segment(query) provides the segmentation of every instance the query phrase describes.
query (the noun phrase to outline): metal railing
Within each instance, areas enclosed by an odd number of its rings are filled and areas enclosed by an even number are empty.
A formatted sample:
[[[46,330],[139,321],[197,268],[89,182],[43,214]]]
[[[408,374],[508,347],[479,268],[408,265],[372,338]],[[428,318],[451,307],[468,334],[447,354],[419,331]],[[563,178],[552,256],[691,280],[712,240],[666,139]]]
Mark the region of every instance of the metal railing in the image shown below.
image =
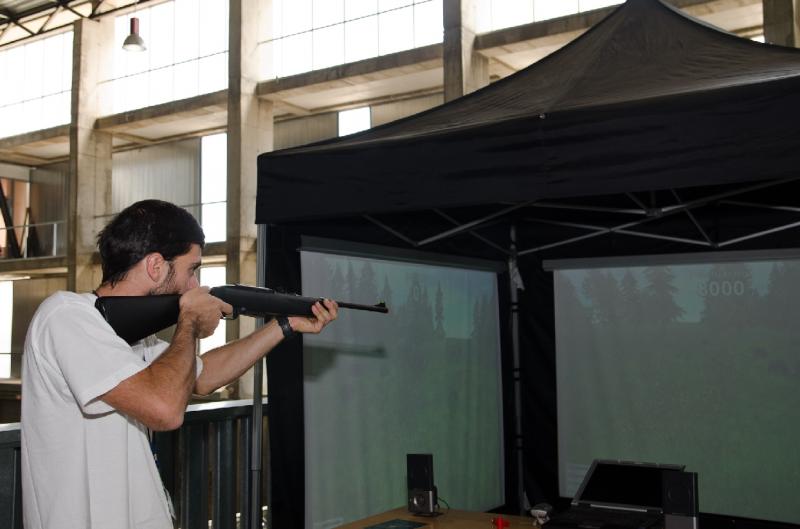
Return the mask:
[[[189,405],[183,426],[177,431],[156,433],[154,442],[158,468],[165,486],[174,502],[178,527],[182,529],[243,529],[257,526],[267,528],[266,509],[268,493],[267,474],[262,472],[261,505],[262,519],[254,524],[250,519],[252,510],[249,478],[252,466],[252,400],[237,400]],[[0,528],[22,529],[20,467],[20,423],[0,425]],[[268,468],[266,459],[267,421],[263,423],[261,468]],[[266,420],[267,410],[265,397],[263,411]]]
[[[0,228],[0,259],[6,259],[40,257],[49,257],[62,256],[66,254],[66,220],[50,222],[18,225]]]

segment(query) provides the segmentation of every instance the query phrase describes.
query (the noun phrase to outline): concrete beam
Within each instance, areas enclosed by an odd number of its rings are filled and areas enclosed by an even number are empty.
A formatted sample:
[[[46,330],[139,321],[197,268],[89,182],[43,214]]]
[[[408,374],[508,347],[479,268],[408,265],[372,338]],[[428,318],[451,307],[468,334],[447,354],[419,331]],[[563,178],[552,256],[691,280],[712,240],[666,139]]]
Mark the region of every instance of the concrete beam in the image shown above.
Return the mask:
[[[476,0],[444,0],[443,7],[444,36],[443,43],[443,74],[444,96],[445,102],[453,100],[483,87],[489,84],[489,71],[487,59],[475,51],[477,12]]]
[[[790,47],[800,47],[800,0],[763,0],[763,25],[765,42]]]
[[[257,232],[255,221],[255,201],[257,185],[257,156],[273,149],[273,103],[257,96],[259,68],[258,42],[259,24],[262,19],[262,9],[271,9],[269,5],[258,0],[230,0],[229,47],[229,87],[227,93],[228,134],[227,139],[227,240],[226,279],[228,283],[256,284],[257,277],[256,260],[256,248]],[[235,339],[255,331],[255,319],[239,318],[227,323],[227,340]],[[242,380],[249,380],[246,374]]]
[[[67,274],[67,257],[42,257],[40,258],[10,259],[0,260],[0,274],[24,274],[29,273],[33,275],[52,274]]]
[[[220,91],[201,95],[181,100],[173,101],[140,109],[99,117],[94,125],[96,129],[111,132],[128,130],[154,123],[174,122],[190,117],[206,115],[210,113],[223,112],[227,110],[227,90]]]
[[[114,20],[110,17],[99,20],[80,19],[74,23],[73,60],[69,170],[67,181],[67,289],[78,292],[90,291],[98,286],[100,277],[99,269],[93,262],[96,235],[100,227],[96,222],[97,216],[111,214],[110,186],[112,163],[112,135],[94,128],[97,118],[106,114],[110,100],[100,97],[100,81],[108,78],[112,65],[112,51],[108,43],[113,42]]]
[[[70,128],[69,124],[65,124],[50,128],[25,133],[0,139],[0,149],[10,149],[48,141],[55,139],[62,139],[69,136],[69,132]]]
[[[271,94],[287,95],[299,90],[308,90],[321,91],[345,85],[352,85],[372,81],[378,78],[387,78],[425,69],[431,69],[442,65],[442,44],[434,44],[427,46],[408,50],[355,62],[258,83],[257,92],[258,96],[265,97]]]

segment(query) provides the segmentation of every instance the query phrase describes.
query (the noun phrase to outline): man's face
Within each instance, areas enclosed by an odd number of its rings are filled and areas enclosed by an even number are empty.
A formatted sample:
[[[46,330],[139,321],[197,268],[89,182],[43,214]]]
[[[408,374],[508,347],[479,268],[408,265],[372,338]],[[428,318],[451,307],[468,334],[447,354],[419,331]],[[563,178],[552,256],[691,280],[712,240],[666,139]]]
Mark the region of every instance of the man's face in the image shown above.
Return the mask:
[[[156,288],[151,291],[151,294],[176,294],[181,295],[191,289],[199,286],[199,282],[197,274],[198,269],[201,263],[201,250],[199,244],[192,244],[190,251],[185,254],[176,257],[171,261],[166,262],[169,267],[167,277]]]

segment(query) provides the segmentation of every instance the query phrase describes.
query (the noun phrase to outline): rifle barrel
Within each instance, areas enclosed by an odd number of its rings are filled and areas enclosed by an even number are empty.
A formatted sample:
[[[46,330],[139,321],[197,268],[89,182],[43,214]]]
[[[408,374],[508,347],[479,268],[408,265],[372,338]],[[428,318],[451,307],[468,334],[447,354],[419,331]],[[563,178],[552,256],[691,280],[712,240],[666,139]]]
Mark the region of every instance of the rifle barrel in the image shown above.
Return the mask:
[[[360,310],[375,312],[386,313],[390,312],[385,303],[380,303],[373,305],[368,305],[337,301],[337,303],[340,308],[344,308]]]

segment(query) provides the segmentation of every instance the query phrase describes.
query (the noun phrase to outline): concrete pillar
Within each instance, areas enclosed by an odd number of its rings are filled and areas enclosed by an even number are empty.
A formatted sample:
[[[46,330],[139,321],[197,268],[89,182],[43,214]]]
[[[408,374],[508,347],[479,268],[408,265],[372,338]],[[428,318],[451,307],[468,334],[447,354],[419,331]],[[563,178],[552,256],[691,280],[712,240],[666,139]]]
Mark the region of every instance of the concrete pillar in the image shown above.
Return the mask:
[[[266,17],[264,10],[271,10],[270,3],[259,0],[230,0],[228,117],[227,150],[227,283],[256,284],[256,243],[255,206],[257,182],[257,155],[273,149],[273,110],[271,102],[259,100],[255,94],[259,71],[259,61],[257,45],[261,20]],[[250,333],[255,329],[255,320],[251,318],[239,318],[228,323],[227,339],[231,340]]]
[[[796,47],[800,46],[800,0],[763,0],[763,25],[765,42],[775,44],[792,47]]]
[[[111,209],[110,186],[112,162],[112,135],[94,129],[95,122],[98,117],[112,113],[110,97],[101,97],[99,81],[109,78],[112,66],[112,44],[114,40],[114,17],[105,17],[101,19],[80,19],[74,23],[71,107],[69,174],[67,180],[67,289],[80,292],[93,290],[99,284],[99,268],[92,265],[92,257],[96,247],[95,239],[98,228],[104,223],[95,219],[99,215],[107,215]]]
[[[444,97],[445,102],[455,99],[489,84],[488,60],[474,50],[476,19],[477,14],[476,3],[480,0],[443,0],[443,9],[444,37],[443,43]]]

